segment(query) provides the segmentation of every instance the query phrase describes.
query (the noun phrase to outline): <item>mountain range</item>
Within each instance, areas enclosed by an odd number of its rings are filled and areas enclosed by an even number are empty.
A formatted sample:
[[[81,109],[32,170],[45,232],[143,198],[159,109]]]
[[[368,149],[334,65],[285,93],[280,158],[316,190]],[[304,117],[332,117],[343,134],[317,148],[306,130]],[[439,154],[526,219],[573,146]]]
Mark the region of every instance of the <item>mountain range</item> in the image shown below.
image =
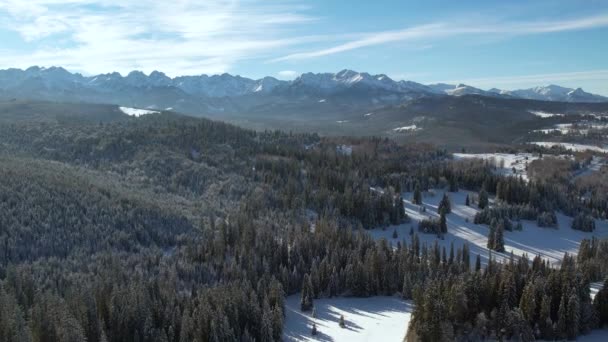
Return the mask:
[[[305,73],[290,82],[270,77],[255,80],[231,74],[170,77],[156,70],[148,75],[135,70],[124,76],[116,72],[86,77],[77,73],[71,73],[60,67],[42,68],[33,66],[25,70],[17,69],[0,70],[0,96],[60,101],[75,101],[126,104],[160,109],[182,107],[201,110],[205,112],[222,111],[260,103],[255,98],[312,99],[323,101],[327,97],[340,97],[378,104],[395,104],[421,97],[442,95],[457,96],[470,95],[566,102],[608,102],[608,97],[587,93],[580,88],[574,89],[553,85],[516,90],[504,90],[496,89],[484,90],[463,84],[454,85],[441,83],[427,85],[411,81],[396,81],[384,74],[372,75],[368,73],[345,70],[335,73]],[[233,107],[221,99],[241,97],[248,98]]]

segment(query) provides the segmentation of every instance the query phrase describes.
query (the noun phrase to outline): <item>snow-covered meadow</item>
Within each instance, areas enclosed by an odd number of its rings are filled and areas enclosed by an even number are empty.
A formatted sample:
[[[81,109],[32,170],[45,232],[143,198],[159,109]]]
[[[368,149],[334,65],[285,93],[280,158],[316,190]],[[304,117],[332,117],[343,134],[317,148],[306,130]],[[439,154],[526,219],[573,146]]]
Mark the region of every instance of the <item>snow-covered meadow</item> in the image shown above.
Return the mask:
[[[128,107],[119,107],[119,108],[123,113],[128,115],[131,116],[138,117],[144,115],[151,114],[155,114],[160,113],[157,111],[145,109],[141,109]]]
[[[285,311],[286,315],[283,333],[283,340],[288,341],[346,341],[350,342],[365,341],[401,342],[405,337],[413,309],[412,301],[405,301],[397,297],[344,298],[345,297],[320,299],[313,301],[316,312],[316,318],[312,318],[312,312],[300,312],[300,295],[293,295],[286,298],[286,304]],[[345,319],[345,328],[339,327],[339,319],[342,314]],[[316,337],[311,334],[313,321],[316,323],[317,333]]]
[[[393,129],[393,131],[398,132],[412,132],[417,131],[422,129],[415,124],[412,125],[399,127]]]
[[[559,113],[553,113],[541,111],[530,110],[529,112],[532,114],[542,118],[547,118],[557,116],[565,116],[565,114]]]
[[[510,257],[511,252],[517,256],[526,254],[531,258],[539,255],[553,264],[559,264],[565,253],[576,254],[581,240],[595,236],[599,238],[608,238],[608,222],[598,220],[596,224],[596,231],[588,233],[571,229],[572,218],[557,212],[558,228],[541,228],[533,221],[522,220],[523,231],[505,231],[505,253],[491,252],[496,260],[504,260]],[[457,248],[468,242],[471,253],[471,263],[478,253],[481,257],[482,264],[487,263],[490,252],[487,246],[488,227],[484,225],[477,225],[473,223],[475,214],[480,210],[475,205],[465,206],[465,199],[468,194],[471,198],[476,193],[462,190],[454,193],[448,192],[453,212],[447,215],[448,233],[440,240],[436,235],[419,233],[420,242],[431,246],[437,241],[440,246],[449,250],[451,243]],[[399,241],[405,240],[409,245],[411,241],[410,230],[417,231],[419,221],[429,217],[438,218],[437,210],[438,204],[443,195],[444,190],[434,190],[434,196],[427,192],[423,193],[423,204],[426,208],[426,212],[420,212],[420,206],[411,203],[412,193],[403,193],[405,211],[411,219],[410,223],[388,227],[384,229],[378,228],[367,231],[376,239],[383,238],[395,245]],[[395,229],[398,235],[398,239],[393,239],[392,234]]]
[[[460,153],[454,153],[453,155],[455,160],[466,159],[481,159],[489,162],[496,167],[496,173],[507,176],[520,176],[524,179],[528,180],[527,173],[527,167],[530,162],[539,159],[539,155],[530,153],[519,153],[515,154],[503,153],[482,153],[478,154]]]

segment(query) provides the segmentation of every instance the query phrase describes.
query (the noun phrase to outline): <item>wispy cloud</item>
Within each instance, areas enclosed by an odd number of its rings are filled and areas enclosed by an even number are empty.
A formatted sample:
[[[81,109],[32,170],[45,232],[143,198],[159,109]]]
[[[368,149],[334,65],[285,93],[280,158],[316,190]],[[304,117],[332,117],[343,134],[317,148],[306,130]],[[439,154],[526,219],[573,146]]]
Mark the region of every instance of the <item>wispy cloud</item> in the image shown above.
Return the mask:
[[[361,34],[359,38],[328,48],[290,54],[270,60],[275,62],[307,59],[331,55],[361,48],[396,42],[424,43],[422,46],[429,46],[428,41],[432,39],[443,38],[464,35],[494,35],[507,36],[539,34],[595,28],[608,26],[608,14],[567,20],[557,21],[511,22],[500,22],[489,24],[480,24],[472,25],[457,23],[434,23],[411,27],[405,29]]]
[[[48,46],[39,46],[35,52],[25,54],[17,50],[0,56],[0,66],[61,65],[70,69],[95,73],[113,70],[124,72],[134,69],[149,71],[160,69],[170,74],[218,73],[228,71],[235,62],[254,58],[271,57],[268,52],[316,39],[312,37],[290,37],[282,32],[287,28],[317,20],[302,11],[301,6],[295,6],[292,2],[280,0],[271,3],[259,0],[242,1],[232,0],[207,0],[203,1],[185,0],[168,1],[104,0],[0,0],[0,26],[19,33],[25,41],[33,43],[60,35],[67,41],[66,47]]]

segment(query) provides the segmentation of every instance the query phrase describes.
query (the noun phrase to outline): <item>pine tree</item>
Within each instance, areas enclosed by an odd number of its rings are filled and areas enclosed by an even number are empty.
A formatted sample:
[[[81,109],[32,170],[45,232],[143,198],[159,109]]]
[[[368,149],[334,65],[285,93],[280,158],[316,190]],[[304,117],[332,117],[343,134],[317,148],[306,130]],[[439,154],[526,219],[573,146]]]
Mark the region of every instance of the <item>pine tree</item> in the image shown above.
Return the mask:
[[[603,288],[596,294],[593,305],[598,315],[599,323],[600,327],[608,324],[608,279],[604,283]]]
[[[558,312],[558,317],[556,329],[555,333],[557,338],[564,339],[567,337],[568,322],[567,311],[568,301],[566,295],[567,294],[563,294],[560,301]]]
[[[273,324],[273,315],[267,300],[264,300],[263,309],[262,319],[261,324],[261,341],[266,342],[270,342],[274,341]]]
[[[313,322],[311,333],[312,336],[316,336],[317,334],[317,330],[316,323]]]
[[[521,297],[519,306],[523,313],[524,317],[529,323],[533,323],[535,320],[536,304],[535,287],[533,282],[529,282],[525,287]]]
[[[549,340],[553,339],[553,322],[551,318],[551,297],[545,294],[542,299],[541,304],[539,315],[539,322],[540,326],[541,334],[544,339]]]
[[[392,234],[392,238],[395,239],[399,238],[398,237],[398,234],[396,228],[395,228]]]
[[[339,325],[341,328],[345,328],[346,324],[345,325],[345,320],[343,315],[341,315],[339,319]]]
[[[481,259],[480,254],[477,254],[476,259],[475,267],[475,271],[477,272],[481,270]]]
[[[495,248],[496,230],[494,226],[494,225],[491,224],[489,228],[489,232],[487,242],[487,248],[491,250],[494,250]]]
[[[478,205],[479,208],[482,209],[486,208],[488,204],[489,200],[488,199],[488,195],[484,188],[482,189],[479,194]]]
[[[465,200],[465,204],[466,206],[470,206],[470,201],[469,196],[467,193]]]
[[[416,183],[415,189],[413,195],[412,203],[417,205],[421,205],[422,203],[422,196],[420,187],[419,183]]]
[[[573,288],[573,290],[568,301],[567,316],[567,337],[570,339],[574,339],[578,336],[579,332],[580,322],[580,303],[579,298],[576,294]]]
[[[403,285],[402,290],[402,295],[403,299],[410,300],[413,298],[413,285],[410,274],[406,274],[404,277]]]
[[[449,191],[452,192],[458,192],[458,184],[455,177],[454,176],[449,178]]]
[[[310,310],[313,306],[313,293],[312,286],[309,275],[305,273],[302,286],[301,293],[301,311],[306,311]]]
[[[441,213],[447,214],[451,213],[451,204],[449,198],[445,192],[438,206],[438,213],[441,214],[443,214]]]
[[[447,223],[445,214],[443,211],[440,216],[440,230],[442,234],[446,234],[448,231]]]
[[[503,252],[505,251],[504,242],[504,225],[502,224],[498,224],[498,226],[496,230],[494,246],[494,250],[495,250],[499,252]]]

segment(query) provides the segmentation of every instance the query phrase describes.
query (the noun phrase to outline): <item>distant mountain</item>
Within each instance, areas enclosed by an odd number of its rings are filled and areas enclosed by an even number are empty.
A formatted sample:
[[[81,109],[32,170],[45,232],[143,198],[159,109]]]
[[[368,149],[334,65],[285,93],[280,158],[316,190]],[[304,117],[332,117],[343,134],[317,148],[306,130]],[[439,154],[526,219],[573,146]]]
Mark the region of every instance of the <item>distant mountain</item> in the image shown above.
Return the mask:
[[[124,76],[116,72],[87,77],[77,73],[71,73],[60,67],[43,68],[31,67],[25,70],[16,69],[0,70],[0,99],[14,98],[62,102],[107,103],[139,108],[168,109],[190,114],[211,116],[241,113],[280,111],[281,115],[294,115],[299,112],[318,114],[329,111],[336,113],[365,110],[369,111],[386,106],[398,106],[412,100],[429,97],[479,95],[489,97],[530,99],[548,101],[577,102],[608,102],[608,98],[588,93],[582,90],[552,86],[510,91],[496,89],[484,90],[466,85],[435,84],[427,85],[410,81],[396,81],[383,74],[373,75],[346,69],[336,73],[305,73],[291,81],[284,81],[271,77],[265,77],[257,80],[230,74],[169,77],[158,70],[147,75],[139,71],[133,71]],[[322,103],[322,109],[316,107]]]
[[[489,91],[485,91],[481,89],[470,86],[463,84],[453,85],[442,83],[434,84],[428,86],[436,92],[440,93],[444,93],[448,95],[455,96],[472,95],[495,96],[500,96],[500,94],[495,92]]]
[[[575,89],[562,87],[555,85],[550,85],[548,86],[537,87],[526,89],[507,91],[500,91],[500,94],[502,94],[520,98],[540,100],[550,101],[573,102],[608,102],[608,97],[605,97],[585,92],[580,88]]]
[[[545,101],[568,102],[582,102],[589,103],[608,102],[608,97],[592,94],[584,91],[580,88],[575,89],[562,87],[557,85],[541,86],[527,89],[513,90],[504,90],[492,88],[487,91],[463,84],[454,85],[442,83],[428,85],[428,87],[438,93],[443,93],[454,96],[471,95],[478,95],[498,97],[507,97]]]

